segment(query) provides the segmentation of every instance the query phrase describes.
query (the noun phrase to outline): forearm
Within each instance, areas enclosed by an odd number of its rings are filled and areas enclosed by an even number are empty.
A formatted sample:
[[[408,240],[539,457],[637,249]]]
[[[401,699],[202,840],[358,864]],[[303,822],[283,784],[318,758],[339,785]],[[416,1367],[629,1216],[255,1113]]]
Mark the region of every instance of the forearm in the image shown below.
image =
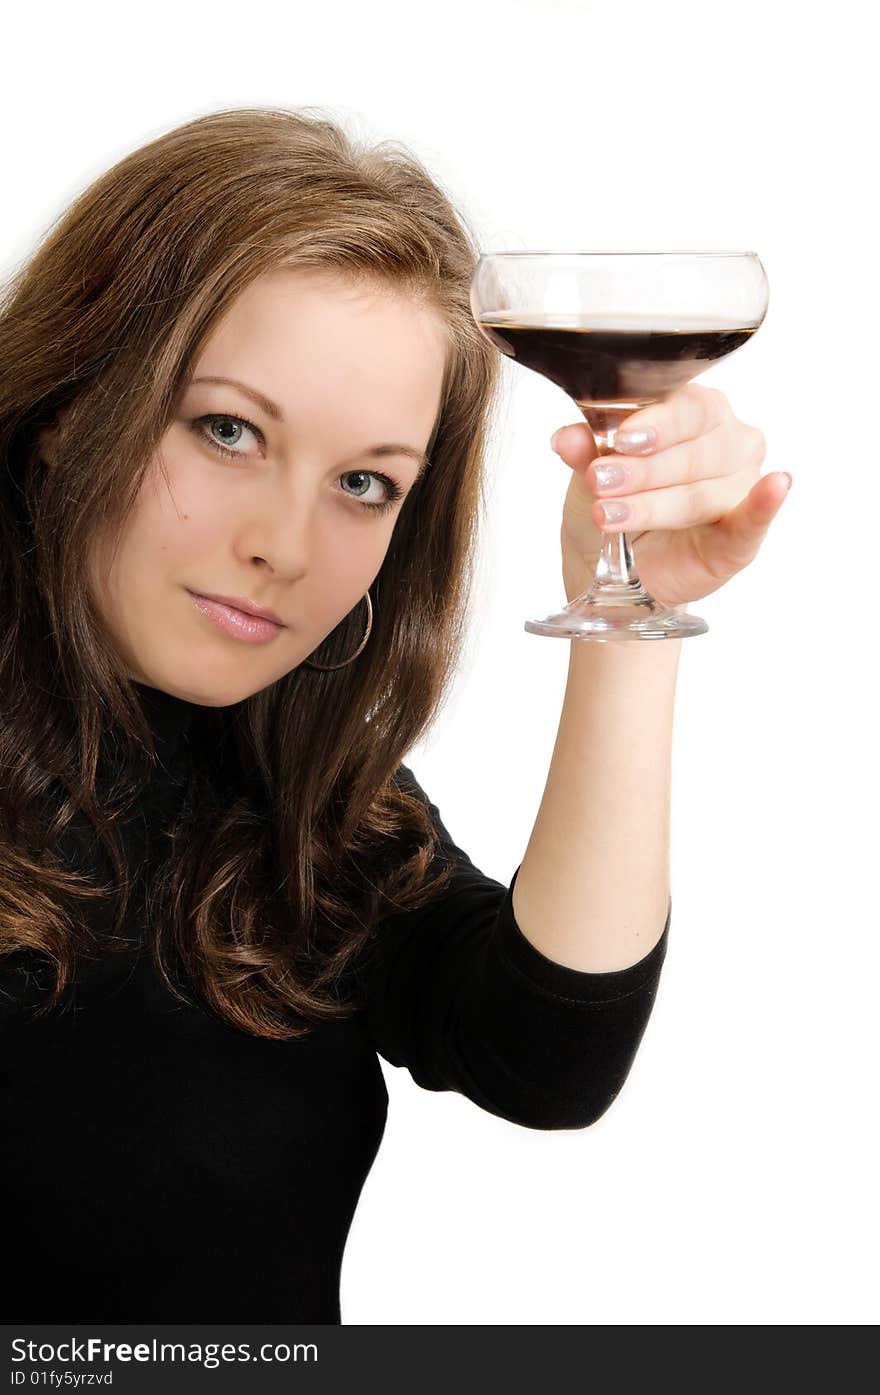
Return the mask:
[[[625,968],[645,957],[661,937],[669,906],[671,767],[674,701],[681,640],[595,642],[572,640],[564,702],[556,741],[540,808],[514,886],[512,907],[515,919],[526,938],[549,959],[585,972],[605,972]]]

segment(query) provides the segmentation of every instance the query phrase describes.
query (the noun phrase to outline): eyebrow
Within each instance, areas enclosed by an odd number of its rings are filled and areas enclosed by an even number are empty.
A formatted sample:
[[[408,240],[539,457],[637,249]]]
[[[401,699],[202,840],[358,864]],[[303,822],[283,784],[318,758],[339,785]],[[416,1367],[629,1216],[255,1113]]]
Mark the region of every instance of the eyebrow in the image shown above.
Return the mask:
[[[219,376],[204,376],[190,380],[189,386],[204,383],[232,386],[251,399],[270,418],[279,422],[284,421],[280,408],[260,391],[232,378]],[[421,477],[428,463],[428,459],[425,453],[406,445],[395,443],[386,443],[372,447],[364,452],[365,456],[378,457],[401,455],[414,459],[419,465],[417,480]]]

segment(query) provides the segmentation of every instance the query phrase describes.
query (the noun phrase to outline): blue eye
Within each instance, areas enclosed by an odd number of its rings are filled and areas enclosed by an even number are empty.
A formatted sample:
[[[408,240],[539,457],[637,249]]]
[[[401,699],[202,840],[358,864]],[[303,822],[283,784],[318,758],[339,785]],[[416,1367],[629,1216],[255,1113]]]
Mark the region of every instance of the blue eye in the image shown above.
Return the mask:
[[[207,414],[192,421],[192,428],[198,436],[224,457],[231,459],[242,458],[245,452],[232,449],[220,443],[203,428],[207,424],[209,431],[212,423],[225,422],[246,427],[263,441],[263,434],[256,425],[244,418],[229,414]],[[370,477],[380,480],[386,488],[386,498],[378,502],[360,500],[363,508],[381,513],[393,507],[403,495],[403,491],[395,481],[382,472],[356,470],[346,472],[346,476],[355,476]],[[356,495],[349,496],[356,499]]]
[[[360,501],[364,507],[381,512],[388,511],[402,496],[403,492],[396,483],[386,475],[378,472],[357,470],[348,472],[340,478],[352,477],[373,478],[382,481],[387,491],[385,501],[373,502],[364,500]],[[354,494],[350,497],[358,498]]]
[[[203,423],[229,422],[244,426],[262,438],[262,434],[256,426],[245,419],[225,414],[215,414],[197,418],[193,423],[193,428],[196,429],[201,438],[206,440],[220,453],[228,458],[234,458],[244,453],[243,452],[231,449],[221,444],[212,436],[207,434],[201,429]]]

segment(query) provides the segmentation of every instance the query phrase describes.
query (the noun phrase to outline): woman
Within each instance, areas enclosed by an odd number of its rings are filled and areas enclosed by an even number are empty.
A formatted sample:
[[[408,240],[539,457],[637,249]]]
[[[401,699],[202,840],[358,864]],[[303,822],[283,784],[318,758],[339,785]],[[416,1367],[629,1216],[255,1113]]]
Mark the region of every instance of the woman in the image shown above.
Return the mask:
[[[6,622],[0,656],[0,920],[2,1031],[7,1321],[340,1322],[339,1271],[351,1217],[383,1134],[387,1097],[376,1051],[430,1090],[458,1090],[482,1108],[527,1128],[587,1128],[620,1091],[651,1013],[668,935],[668,759],[678,646],[574,646],[557,747],[534,832],[510,887],[485,876],[454,841],[402,757],[434,722],[460,651],[500,360],[475,327],[468,302],[476,246],[445,195],[406,151],[358,148],[331,122],[305,114],[261,109],[214,112],[170,132],[122,160],[81,195],[7,287],[0,311],[0,561]],[[631,504],[641,575],[657,600],[679,604],[708,594],[752,559],[783,495],[778,475],[759,478],[764,438],[735,419],[720,394],[692,388],[632,419],[659,432],[651,462],[631,459],[627,483],[606,492]],[[585,589],[603,528],[590,437],[583,423],[564,428],[558,446],[572,473],[560,538],[569,597]],[[638,820],[620,828],[601,793],[605,781],[640,783]],[[271,608],[275,624],[244,619],[241,608]]]

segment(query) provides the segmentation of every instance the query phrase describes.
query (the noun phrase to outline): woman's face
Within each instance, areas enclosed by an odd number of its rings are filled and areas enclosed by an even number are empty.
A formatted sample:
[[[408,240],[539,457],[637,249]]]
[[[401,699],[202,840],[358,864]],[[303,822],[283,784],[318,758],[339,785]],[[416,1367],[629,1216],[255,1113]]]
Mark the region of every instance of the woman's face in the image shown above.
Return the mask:
[[[446,349],[439,315],[384,287],[347,287],[327,274],[285,270],[260,277],[239,296],[200,354],[174,420],[169,424],[117,546],[96,549],[90,564],[96,598],[131,678],[196,703],[214,707],[236,703],[270,685],[305,659],[355,606],[365,627],[368,609],[359,603],[381,567],[403,500],[415,482],[438,415]],[[198,610],[191,592],[239,596],[273,609],[285,624],[268,643],[253,645],[227,635]],[[208,377],[234,378],[276,405],[278,417],[233,385],[196,381]],[[387,510],[371,509],[394,493],[384,477],[394,482],[402,497]]]

